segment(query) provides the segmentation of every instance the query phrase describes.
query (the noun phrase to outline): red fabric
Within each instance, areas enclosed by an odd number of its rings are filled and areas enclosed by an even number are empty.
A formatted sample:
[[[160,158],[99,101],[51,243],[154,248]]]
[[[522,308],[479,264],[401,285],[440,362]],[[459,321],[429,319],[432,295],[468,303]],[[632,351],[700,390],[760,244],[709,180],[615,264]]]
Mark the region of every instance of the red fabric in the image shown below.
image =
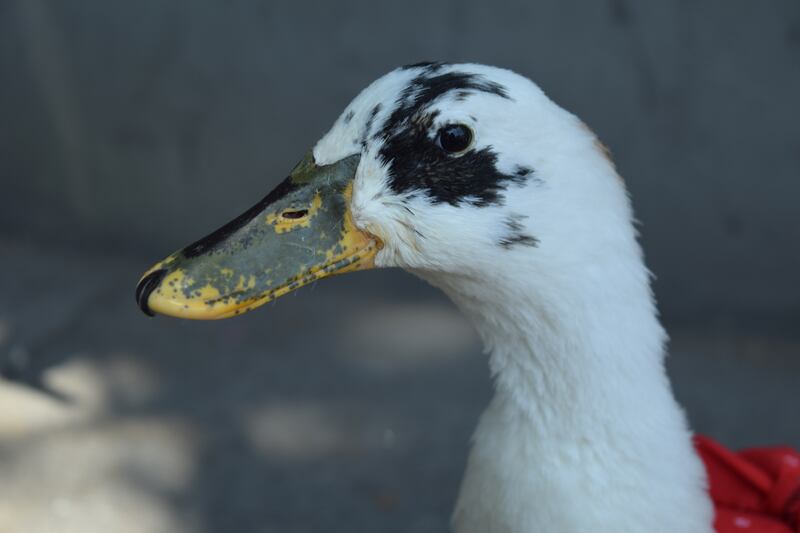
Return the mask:
[[[789,448],[762,448],[733,452],[707,437],[695,436],[695,445],[707,469],[709,480],[709,491],[715,507],[715,528],[718,533],[800,533],[800,453]]]

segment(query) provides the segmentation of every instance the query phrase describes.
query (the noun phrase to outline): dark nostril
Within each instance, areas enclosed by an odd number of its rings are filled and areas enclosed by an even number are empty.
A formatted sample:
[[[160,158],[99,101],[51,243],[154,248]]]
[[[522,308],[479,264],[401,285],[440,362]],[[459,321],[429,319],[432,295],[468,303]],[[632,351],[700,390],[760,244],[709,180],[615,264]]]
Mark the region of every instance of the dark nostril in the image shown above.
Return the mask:
[[[308,210],[293,210],[291,211],[286,211],[282,213],[282,217],[286,219],[297,219],[305,217],[308,213]]]
[[[154,314],[148,305],[148,299],[153,290],[161,283],[167,272],[164,268],[150,273],[139,282],[136,289],[136,301],[141,310],[147,315],[152,317]]]

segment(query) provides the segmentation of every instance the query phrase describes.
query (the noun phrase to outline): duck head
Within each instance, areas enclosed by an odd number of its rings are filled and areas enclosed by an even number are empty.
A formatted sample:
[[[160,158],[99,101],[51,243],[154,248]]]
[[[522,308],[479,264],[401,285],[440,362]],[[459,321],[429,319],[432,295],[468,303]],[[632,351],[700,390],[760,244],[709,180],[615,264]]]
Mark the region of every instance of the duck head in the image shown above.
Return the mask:
[[[427,278],[510,278],[540,274],[549,280],[563,267],[598,250],[599,232],[592,228],[604,228],[607,233],[630,224],[625,192],[591,132],[575,117],[554,104],[529,80],[508,70],[473,64],[428,63],[398,68],[369,85],[347,107],[330,130],[275,189],[253,207],[212,234],[167,257],[144,274],[137,288],[137,301],[144,312],[196,319],[226,318],[248,311],[310,282],[336,274],[374,267],[399,266]]]

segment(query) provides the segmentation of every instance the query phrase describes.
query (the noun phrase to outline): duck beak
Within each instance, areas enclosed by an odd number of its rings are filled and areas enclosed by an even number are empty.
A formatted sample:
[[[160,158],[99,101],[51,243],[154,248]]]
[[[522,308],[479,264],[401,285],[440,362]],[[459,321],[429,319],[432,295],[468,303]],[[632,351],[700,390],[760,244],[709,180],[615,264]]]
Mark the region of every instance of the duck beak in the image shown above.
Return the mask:
[[[141,310],[151,316],[155,313],[189,319],[221,319],[244,313],[316,280],[333,275],[374,267],[374,257],[382,245],[377,238],[355,227],[349,208],[354,178],[360,155],[350,156],[330,165],[317,166],[310,151],[285,180],[256,205],[212,234],[167,257],[145,273],[137,285],[136,298]]]

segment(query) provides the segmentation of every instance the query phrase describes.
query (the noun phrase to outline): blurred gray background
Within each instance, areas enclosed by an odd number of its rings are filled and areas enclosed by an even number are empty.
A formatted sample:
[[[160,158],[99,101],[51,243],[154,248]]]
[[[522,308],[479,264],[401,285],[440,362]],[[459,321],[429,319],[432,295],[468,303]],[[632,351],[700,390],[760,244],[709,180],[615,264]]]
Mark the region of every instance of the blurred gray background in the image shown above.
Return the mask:
[[[800,446],[800,61],[800,2],[742,0],[637,2],[626,0],[331,2],[214,1],[0,0],[0,370],[0,531],[274,532],[443,532],[464,464],[470,432],[491,391],[484,359],[471,328],[441,295],[402,272],[371,272],[324,282],[247,316],[214,324],[144,319],[133,303],[134,282],[151,263],[214,229],[263,197],[324,132],[359,89],[394,67],[423,60],[474,61],[509,67],[533,79],[555,100],[584,119],[610,148],[631,192],[662,313],[673,337],[669,365],[676,391],[696,428],[735,446],[782,443]]]

